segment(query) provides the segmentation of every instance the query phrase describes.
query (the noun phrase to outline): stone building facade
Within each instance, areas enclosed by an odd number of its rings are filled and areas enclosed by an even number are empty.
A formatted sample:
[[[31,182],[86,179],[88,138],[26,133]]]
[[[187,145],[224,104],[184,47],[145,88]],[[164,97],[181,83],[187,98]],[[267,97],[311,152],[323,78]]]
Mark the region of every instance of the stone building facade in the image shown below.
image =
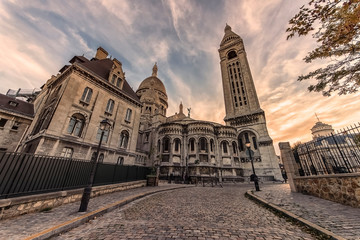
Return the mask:
[[[36,115],[29,129],[30,133],[24,142],[22,148],[24,152],[85,159],[91,159],[95,154],[101,133],[100,122],[107,118],[111,124],[111,130],[105,132],[101,150],[98,160],[116,163],[134,164],[139,163],[144,164],[146,156],[136,152],[136,145],[140,118],[141,104],[137,96],[130,86],[126,81],[121,62],[116,59],[107,58],[108,54],[101,46],[97,51],[96,56],[90,60],[82,56],[75,56],[70,60],[70,64],[63,67],[56,76],[52,76],[42,88],[41,92],[35,100],[34,104],[36,111]]]
[[[0,95],[0,151],[4,151],[13,152],[17,151],[19,145],[18,145],[22,138],[26,134],[34,116],[34,111],[33,104],[20,100],[1,94]]]
[[[99,124],[103,119],[108,119],[112,126],[109,132],[105,132],[105,141],[102,146],[100,159],[107,162],[153,166],[159,166],[161,176],[177,175],[182,177],[189,176],[220,176],[230,178],[243,178],[252,175],[250,158],[246,154],[245,142],[250,141],[256,172],[261,177],[271,179],[282,179],[272,142],[267,131],[264,111],[260,107],[243,44],[242,39],[226,25],[225,34],[219,48],[226,113],[226,126],[216,123],[192,119],[189,112],[186,116],[183,111],[183,104],[179,105],[179,113],[166,117],[168,105],[168,97],[165,86],[157,75],[158,68],[155,64],[151,75],[142,81],[135,93],[126,81],[121,62],[116,59],[109,59],[106,51],[100,47],[93,59],[89,60],[82,56],[75,56],[70,60],[70,64],[63,67],[57,76],[52,76],[43,87],[34,104],[36,115],[30,129],[30,133],[22,145],[22,151],[68,157],[91,159],[96,150],[100,135]]]

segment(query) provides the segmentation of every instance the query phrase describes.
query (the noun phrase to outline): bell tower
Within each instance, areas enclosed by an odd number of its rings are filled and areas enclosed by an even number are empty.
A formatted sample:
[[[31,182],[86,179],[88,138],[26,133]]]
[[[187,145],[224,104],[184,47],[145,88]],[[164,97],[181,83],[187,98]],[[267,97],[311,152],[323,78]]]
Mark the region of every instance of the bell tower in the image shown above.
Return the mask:
[[[251,167],[248,163],[249,158],[246,154],[246,150],[245,143],[251,142],[251,148],[254,153],[256,174],[261,177],[272,176],[276,179],[282,179],[272,140],[268,133],[266,125],[265,113],[260,107],[253,79],[251,73],[243,41],[239,35],[233,32],[230,26],[226,24],[224,36],[220,44],[219,53],[226,114],[224,120],[227,125],[237,128],[239,154],[246,176],[251,174]]]

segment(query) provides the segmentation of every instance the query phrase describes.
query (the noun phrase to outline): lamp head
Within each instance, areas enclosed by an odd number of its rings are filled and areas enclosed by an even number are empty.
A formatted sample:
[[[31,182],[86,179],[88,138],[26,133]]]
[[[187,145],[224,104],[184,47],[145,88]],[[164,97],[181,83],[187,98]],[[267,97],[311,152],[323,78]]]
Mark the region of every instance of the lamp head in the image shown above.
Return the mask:
[[[100,122],[100,126],[101,130],[108,130],[111,126],[111,124],[107,118],[105,119]]]
[[[251,147],[250,141],[249,143],[248,140],[245,144],[246,147],[249,148]]]

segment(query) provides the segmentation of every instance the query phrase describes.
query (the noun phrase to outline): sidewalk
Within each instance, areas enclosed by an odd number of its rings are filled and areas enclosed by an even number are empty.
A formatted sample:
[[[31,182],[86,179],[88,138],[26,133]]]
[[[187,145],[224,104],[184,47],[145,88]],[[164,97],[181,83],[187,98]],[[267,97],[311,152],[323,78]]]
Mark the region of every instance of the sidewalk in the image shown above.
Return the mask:
[[[259,192],[253,192],[254,195],[284,210],[294,214],[337,235],[345,239],[360,239],[360,209],[337,203],[301,193],[291,193],[289,184],[279,184],[277,183],[273,184],[269,183],[260,185],[261,191]]]
[[[80,202],[69,203],[53,209],[47,212],[42,212],[32,213],[17,217],[0,221],[0,240],[10,239],[14,240],[19,239],[42,239],[49,237],[55,233],[61,232],[77,226],[97,216],[112,210],[129,202],[134,200],[157,192],[166,191],[179,188],[187,187],[191,187],[191,185],[185,185],[166,184],[156,187],[145,187],[139,188],[107,194],[90,199],[88,211],[84,213],[78,213]]]

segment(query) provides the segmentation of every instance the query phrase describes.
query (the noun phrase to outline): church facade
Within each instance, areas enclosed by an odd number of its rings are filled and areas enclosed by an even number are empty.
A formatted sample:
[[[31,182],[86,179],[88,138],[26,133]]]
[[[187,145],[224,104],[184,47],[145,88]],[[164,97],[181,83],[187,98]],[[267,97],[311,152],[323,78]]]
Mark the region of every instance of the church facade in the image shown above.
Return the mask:
[[[154,65],[152,75],[142,81],[135,93],[125,78],[121,62],[107,57],[108,53],[100,47],[95,57],[89,60],[82,56],[76,56],[70,60],[71,65],[64,66],[57,75],[47,81],[34,103],[36,114],[28,135],[22,143],[23,152],[91,159],[94,155],[101,131],[99,127],[100,120],[108,119],[111,123],[111,129],[106,133],[100,156],[100,161],[122,164],[130,164],[160,167],[160,176],[174,175],[179,177],[192,176],[220,176],[224,178],[243,178],[252,175],[250,158],[245,144],[249,142],[257,175],[269,179],[281,179],[280,171],[272,142],[266,127],[265,113],[260,107],[247,59],[242,39],[227,25],[219,50],[226,113],[224,125],[212,122],[192,119],[189,113],[185,115],[182,102],[179,106],[179,112],[167,118],[168,98],[165,86],[157,75],[157,64]]]

